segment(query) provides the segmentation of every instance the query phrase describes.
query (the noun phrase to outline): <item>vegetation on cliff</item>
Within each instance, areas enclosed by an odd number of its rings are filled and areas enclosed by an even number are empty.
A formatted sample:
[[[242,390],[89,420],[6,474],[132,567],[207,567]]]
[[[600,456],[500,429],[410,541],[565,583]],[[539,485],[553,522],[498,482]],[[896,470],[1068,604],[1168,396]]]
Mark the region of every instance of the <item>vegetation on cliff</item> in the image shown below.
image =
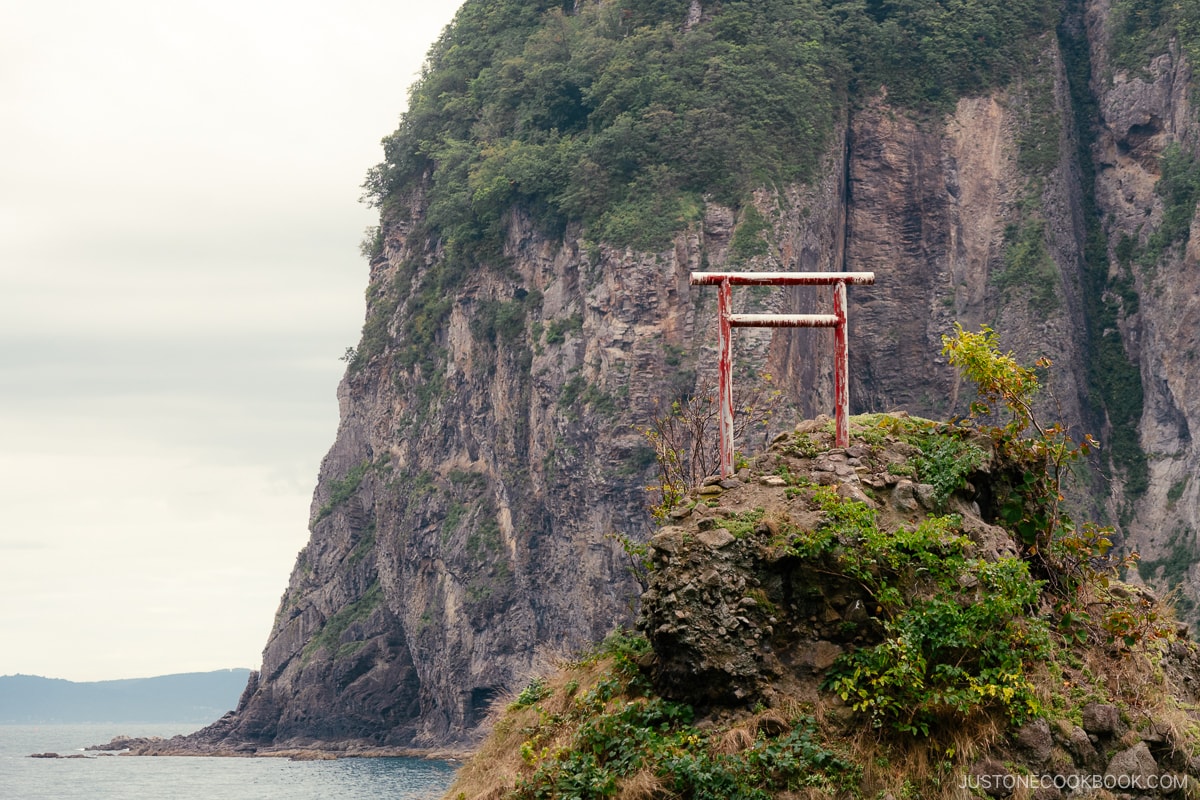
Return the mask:
[[[655,249],[698,214],[705,197],[737,208],[753,189],[809,178],[827,146],[829,134],[848,93],[868,97],[884,87],[893,105],[943,107],[961,94],[980,91],[1021,74],[1035,49],[1036,37],[1054,25],[1054,4],[1041,0],[910,0],[881,2],[856,0],[744,0],[694,6],[703,13],[689,20],[689,0],[634,0],[625,3],[469,0],[434,48],[399,129],[385,140],[385,161],[368,175],[367,194],[382,205],[420,186],[428,193],[427,232],[446,247],[448,257],[497,261],[504,219],[516,205],[553,230],[570,221],[583,222],[589,239]]]
[[[1193,0],[1186,0],[1167,3],[1162,0],[1116,0],[1111,7],[1111,19],[1113,66],[1119,69],[1139,71],[1145,68],[1149,61],[1167,51],[1173,44],[1179,47],[1193,64],[1200,63],[1200,4]]]
[[[800,423],[733,479],[702,487],[650,541],[653,570],[637,624],[644,635],[619,634],[554,676],[536,680],[506,707],[478,757],[464,769],[450,798],[962,797],[986,779],[1020,797],[1091,775],[1150,797],[1166,796],[1200,775],[1200,727],[1191,713],[1198,650],[1157,597],[1117,580],[1127,561],[1113,557],[1103,529],[1074,523],[1059,506],[1069,463],[1083,452],[1065,429],[1038,419],[1030,402],[1039,385],[1036,373],[998,350],[991,332],[959,332],[945,342],[948,357],[981,388],[974,424],[957,427],[900,415],[855,417],[850,448],[832,448],[832,426],[822,420]]]

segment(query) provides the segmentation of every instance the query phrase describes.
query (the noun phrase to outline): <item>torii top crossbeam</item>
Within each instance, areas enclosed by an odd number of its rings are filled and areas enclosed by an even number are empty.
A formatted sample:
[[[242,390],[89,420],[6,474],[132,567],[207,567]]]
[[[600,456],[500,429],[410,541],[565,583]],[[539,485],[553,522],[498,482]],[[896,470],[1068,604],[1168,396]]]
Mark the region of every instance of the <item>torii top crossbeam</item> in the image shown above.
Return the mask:
[[[848,411],[849,407],[846,284],[871,285],[875,282],[874,272],[692,272],[690,278],[691,285],[718,285],[718,329],[720,440],[721,475],[726,478],[732,474],[734,453],[732,383],[732,327],[832,327],[835,331],[834,365],[836,446],[845,447],[849,444]],[[833,314],[732,314],[732,285],[834,285]]]
[[[860,285],[872,285],[875,281],[875,272],[691,272],[689,282],[693,285],[719,285],[726,281],[733,285],[828,285],[838,283]]]

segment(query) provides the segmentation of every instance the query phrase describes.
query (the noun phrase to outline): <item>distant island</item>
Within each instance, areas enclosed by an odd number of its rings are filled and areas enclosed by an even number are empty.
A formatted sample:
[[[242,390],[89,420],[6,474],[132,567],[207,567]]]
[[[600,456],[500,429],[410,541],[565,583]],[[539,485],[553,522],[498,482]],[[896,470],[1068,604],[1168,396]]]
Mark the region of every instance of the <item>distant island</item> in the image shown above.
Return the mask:
[[[27,675],[0,676],[0,724],[108,723],[209,722],[234,709],[250,675],[249,669],[228,669],[209,672],[177,674],[147,678],[86,682],[78,682]]]

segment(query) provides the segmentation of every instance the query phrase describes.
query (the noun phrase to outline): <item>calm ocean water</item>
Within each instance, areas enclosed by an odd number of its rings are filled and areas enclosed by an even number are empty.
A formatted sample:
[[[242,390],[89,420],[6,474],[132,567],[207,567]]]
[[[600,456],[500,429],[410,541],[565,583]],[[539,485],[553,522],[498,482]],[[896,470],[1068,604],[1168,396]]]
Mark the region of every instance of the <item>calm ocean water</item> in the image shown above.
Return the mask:
[[[65,755],[81,752],[84,746],[108,741],[115,735],[167,737],[196,729],[196,725],[0,725],[0,797],[4,800],[285,800],[374,800],[381,798],[404,800],[436,800],[452,782],[457,765],[434,761],[395,758],[292,762],[285,759],[112,757],[95,757],[84,759],[32,759],[29,754],[49,751]]]

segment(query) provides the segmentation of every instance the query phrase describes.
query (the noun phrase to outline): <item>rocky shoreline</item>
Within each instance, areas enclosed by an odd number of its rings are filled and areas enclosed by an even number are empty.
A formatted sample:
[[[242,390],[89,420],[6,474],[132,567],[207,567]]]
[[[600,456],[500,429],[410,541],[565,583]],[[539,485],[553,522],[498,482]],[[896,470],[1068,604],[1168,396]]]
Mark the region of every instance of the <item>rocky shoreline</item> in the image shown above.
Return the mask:
[[[234,746],[210,746],[181,735],[169,738],[117,736],[107,743],[91,745],[83,749],[92,756],[75,753],[67,755],[51,752],[30,754],[30,758],[82,758],[99,756],[232,757],[248,758],[252,757],[285,758],[295,761],[331,760],[346,758],[414,758],[454,762],[465,760],[473,754],[471,750],[448,748],[428,749],[405,747],[384,746],[358,741],[293,743],[260,747],[250,744]]]

